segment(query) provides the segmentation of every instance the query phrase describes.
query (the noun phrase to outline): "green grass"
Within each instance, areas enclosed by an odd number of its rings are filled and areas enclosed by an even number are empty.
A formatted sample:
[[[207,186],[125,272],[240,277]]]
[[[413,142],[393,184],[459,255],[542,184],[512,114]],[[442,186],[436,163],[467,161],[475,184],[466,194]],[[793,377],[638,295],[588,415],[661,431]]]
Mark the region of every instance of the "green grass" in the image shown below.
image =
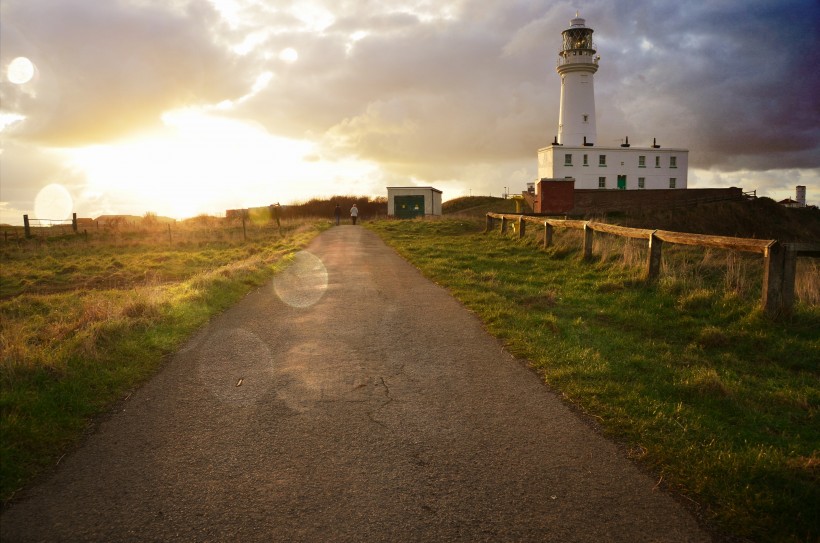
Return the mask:
[[[600,422],[609,435],[623,443],[629,455],[653,471],[664,486],[691,500],[718,530],[760,541],[816,541],[820,534],[817,512],[820,508],[820,425],[816,419],[820,400],[820,307],[799,302],[791,319],[768,321],[759,310],[759,265],[706,250],[664,251],[663,276],[655,285],[644,284],[633,249],[619,242],[597,242],[593,261],[580,259],[580,239],[575,232],[556,231],[556,245],[544,251],[531,233],[521,241],[495,233],[481,234],[481,221],[454,219],[438,221],[382,221],[368,225],[431,279],[444,286],[484,321],[489,331],[502,340],[513,354],[529,360],[549,385],[570,402]]]
[[[41,471],[47,470],[80,437],[95,415],[100,414],[155,372],[165,359],[212,316],[232,305],[252,289],[264,283],[288,260],[288,256],[305,245],[330,223],[303,222],[286,225],[281,234],[278,229],[257,230],[249,241],[240,234],[232,239],[203,232],[200,240],[181,240],[171,248],[134,235],[129,239],[42,243],[35,241],[3,247],[3,265],[0,277],[0,345],[2,349],[0,368],[0,492],[4,503]]]

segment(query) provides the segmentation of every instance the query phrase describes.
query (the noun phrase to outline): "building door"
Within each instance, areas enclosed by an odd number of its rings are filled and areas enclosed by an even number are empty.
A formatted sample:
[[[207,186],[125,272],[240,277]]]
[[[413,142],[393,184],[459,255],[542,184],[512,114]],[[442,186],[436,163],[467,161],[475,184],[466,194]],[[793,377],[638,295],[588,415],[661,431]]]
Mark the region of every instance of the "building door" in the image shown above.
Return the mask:
[[[617,188],[621,190],[625,190],[626,188],[626,175],[618,175],[617,178]]]
[[[412,195],[398,196],[398,195],[394,197],[395,217],[402,219],[411,219],[419,216],[423,217],[425,213],[425,199],[423,195]]]

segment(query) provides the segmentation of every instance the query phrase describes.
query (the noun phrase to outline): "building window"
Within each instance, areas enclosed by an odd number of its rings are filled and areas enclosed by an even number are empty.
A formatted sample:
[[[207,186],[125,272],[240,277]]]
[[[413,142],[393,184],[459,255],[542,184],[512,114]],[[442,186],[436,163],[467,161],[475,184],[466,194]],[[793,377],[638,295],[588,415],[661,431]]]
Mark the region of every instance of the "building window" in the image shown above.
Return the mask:
[[[640,189],[644,189],[645,187],[645,178],[643,177],[638,177],[638,188]]]
[[[599,166],[605,167],[606,165],[606,155],[599,155]]]
[[[656,168],[660,168],[660,156],[656,156],[655,159],[655,166]]]
[[[639,167],[644,168],[646,167],[646,157],[644,156],[639,156]]]
[[[599,177],[598,180],[598,188],[606,188],[606,177]]]
[[[585,154],[583,156],[583,166],[588,166],[588,156],[589,155]]]
[[[676,178],[670,178],[669,183],[669,188],[672,189],[676,188]]]
[[[676,156],[671,156],[670,159],[670,168],[676,168],[677,166],[676,160]]]
[[[565,154],[565,158],[564,165],[567,166],[572,166],[572,154]]]

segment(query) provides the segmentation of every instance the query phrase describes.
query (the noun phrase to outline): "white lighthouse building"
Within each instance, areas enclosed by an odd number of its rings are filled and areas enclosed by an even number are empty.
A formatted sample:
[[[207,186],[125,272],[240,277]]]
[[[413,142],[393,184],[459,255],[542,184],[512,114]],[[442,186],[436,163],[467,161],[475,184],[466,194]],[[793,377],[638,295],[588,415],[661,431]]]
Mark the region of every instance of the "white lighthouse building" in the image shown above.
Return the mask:
[[[556,69],[561,79],[558,133],[551,145],[538,150],[538,175],[540,179],[575,179],[575,189],[682,189],[687,188],[688,150],[680,148],[662,148],[654,139],[651,146],[632,146],[627,137],[618,147],[599,146],[596,128],[596,115],[594,89],[594,74],[598,71],[600,58],[596,53],[592,28],[586,27],[585,20],[576,14],[567,30],[562,31],[562,45]]]

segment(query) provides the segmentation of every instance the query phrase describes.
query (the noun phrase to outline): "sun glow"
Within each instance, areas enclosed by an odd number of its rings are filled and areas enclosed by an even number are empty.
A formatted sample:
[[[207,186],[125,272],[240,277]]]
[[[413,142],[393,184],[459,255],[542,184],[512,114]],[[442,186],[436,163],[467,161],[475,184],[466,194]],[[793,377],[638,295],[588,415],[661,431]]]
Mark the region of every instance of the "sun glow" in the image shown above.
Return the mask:
[[[320,156],[315,143],[273,136],[257,125],[216,116],[195,108],[168,112],[162,118],[165,128],[157,133],[113,145],[88,147],[67,151],[74,166],[86,175],[86,193],[108,202],[117,201],[117,206],[131,208],[133,215],[149,211],[176,218],[185,218],[204,213],[220,215],[227,209],[283,203],[313,197],[317,184],[332,181],[342,190],[364,177],[374,178],[375,165],[353,160],[330,162],[316,159]]]

